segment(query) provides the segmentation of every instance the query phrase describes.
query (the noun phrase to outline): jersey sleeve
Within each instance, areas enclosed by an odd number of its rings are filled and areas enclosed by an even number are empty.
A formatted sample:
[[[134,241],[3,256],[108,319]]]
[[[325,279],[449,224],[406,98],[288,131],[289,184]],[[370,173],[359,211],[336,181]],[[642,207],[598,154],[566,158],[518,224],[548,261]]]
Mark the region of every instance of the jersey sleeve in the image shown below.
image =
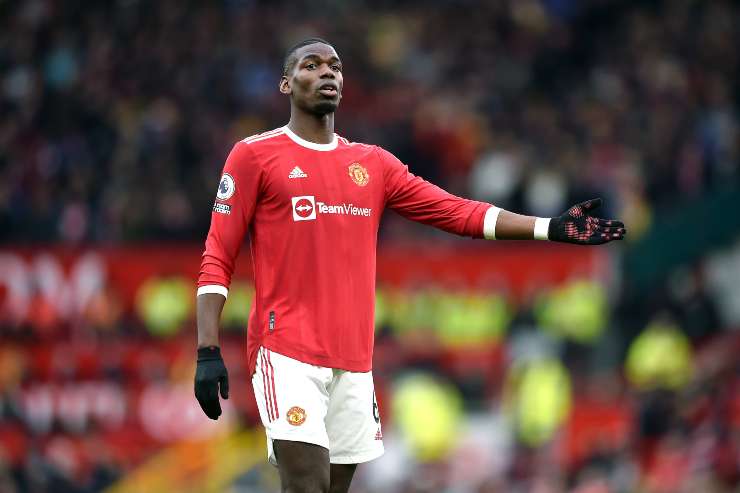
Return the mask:
[[[430,225],[454,234],[476,238],[483,238],[484,220],[487,211],[492,208],[491,204],[462,198],[452,194],[411,173],[405,165],[389,152],[381,148],[377,148],[384,171],[386,205],[408,219]]]
[[[198,293],[211,292],[226,294],[230,283],[236,260],[253,216],[262,182],[262,168],[246,143],[237,142],[227,158],[217,192],[212,214],[210,227],[205,244],[198,281]]]

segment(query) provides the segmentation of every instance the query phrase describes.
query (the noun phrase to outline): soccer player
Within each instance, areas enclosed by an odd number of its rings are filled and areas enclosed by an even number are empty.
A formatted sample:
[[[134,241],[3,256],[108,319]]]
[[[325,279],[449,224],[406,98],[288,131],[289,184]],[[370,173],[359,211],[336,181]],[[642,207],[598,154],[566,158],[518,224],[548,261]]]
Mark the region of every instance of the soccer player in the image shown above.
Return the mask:
[[[351,142],[334,133],[334,115],[342,96],[343,81],[341,60],[330,43],[315,37],[294,45],[286,54],[279,90],[290,99],[291,116],[286,126],[238,141],[227,158],[217,192],[198,281],[197,300],[198,352],[194,394],[208,417],[216,420],[221,413],[219,397],[228,398],[228,375],[219,350],[218,324],[240,247],[249,231],[256,292],[250,314],[247,338],[247,356],[259,412],[267,434],[268,461],[278,466],[283,492],[347,492],[357,464],[375,459],[383,453],[381,425],[372,380],[373,323],[377,234],[382,211],[388,207],[406,217],[458,235],[490,239],[534,239],[593,245],[624,238],[624,224],[591,216],[600,203],[598,198],[574,206],[557,218],[539,218],[515,214],[486,203],[456,197],[418,177],[389,152],[377,146]]]

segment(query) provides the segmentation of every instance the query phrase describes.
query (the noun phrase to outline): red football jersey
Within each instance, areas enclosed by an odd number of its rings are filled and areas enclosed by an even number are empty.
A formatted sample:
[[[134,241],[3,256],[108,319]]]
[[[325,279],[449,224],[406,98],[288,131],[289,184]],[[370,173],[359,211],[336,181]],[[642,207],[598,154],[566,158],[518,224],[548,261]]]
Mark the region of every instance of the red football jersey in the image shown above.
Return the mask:
[[[303,140],[285,127],[238,141],[227,158],[213,210],[198,282],[199,292],[227,292],[235,262],[247,231],[251,238],[251,250],[255,280],[255,295],[250,314],[247,340],[249,367],[253,372],[256,353],[260,345],[273,351],[310,364],[359,372],[371,371],[374,337],[374,315],[377,233],[382,212],[387,206],[410,219],[432,225],[452,233],[479,238],[483,237],[484,216],[491,205],[457,197],[414,175],[394,156],[380,147],[351,142],[335,135],[331,144],[318,144]]]

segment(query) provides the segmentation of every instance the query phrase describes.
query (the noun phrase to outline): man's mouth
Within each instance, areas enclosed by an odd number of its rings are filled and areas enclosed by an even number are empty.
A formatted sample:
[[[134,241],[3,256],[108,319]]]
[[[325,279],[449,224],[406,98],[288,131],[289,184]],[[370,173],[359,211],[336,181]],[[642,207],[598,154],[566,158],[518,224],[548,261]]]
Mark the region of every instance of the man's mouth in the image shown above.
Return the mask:
[[[323,95],[327,96],[332,97],[336,96],[338,93],[336,86],[332,84],[323,84],[323,85],[319,87],[319,92]]]

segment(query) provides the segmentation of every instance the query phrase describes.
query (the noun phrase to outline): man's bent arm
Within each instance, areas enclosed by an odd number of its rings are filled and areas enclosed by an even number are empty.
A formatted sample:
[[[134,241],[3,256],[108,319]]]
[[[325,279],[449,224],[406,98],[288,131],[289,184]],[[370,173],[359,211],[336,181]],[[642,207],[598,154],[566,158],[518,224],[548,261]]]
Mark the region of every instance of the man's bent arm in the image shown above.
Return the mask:
[[[197,296],[197,318],[198,348],[210,347],[212,346],[219,347],[218,330],[221,313],[226,299],[222,294],[212,293],[204,293]]]
[[[194,386],[195,395],[205,414],[212,419],[218,419],[222,412],[218,395],[228,399],[228,373],[220,352],[218,330],[221,313],[224,306],[239,250],[254,212],[261,184],[262,169],[254,159],[247,143],[240,142],[235,145],[227,158],[219,185],[211,217],[211,222],[201,263],[196,299],[197,335],[197,361]]]

